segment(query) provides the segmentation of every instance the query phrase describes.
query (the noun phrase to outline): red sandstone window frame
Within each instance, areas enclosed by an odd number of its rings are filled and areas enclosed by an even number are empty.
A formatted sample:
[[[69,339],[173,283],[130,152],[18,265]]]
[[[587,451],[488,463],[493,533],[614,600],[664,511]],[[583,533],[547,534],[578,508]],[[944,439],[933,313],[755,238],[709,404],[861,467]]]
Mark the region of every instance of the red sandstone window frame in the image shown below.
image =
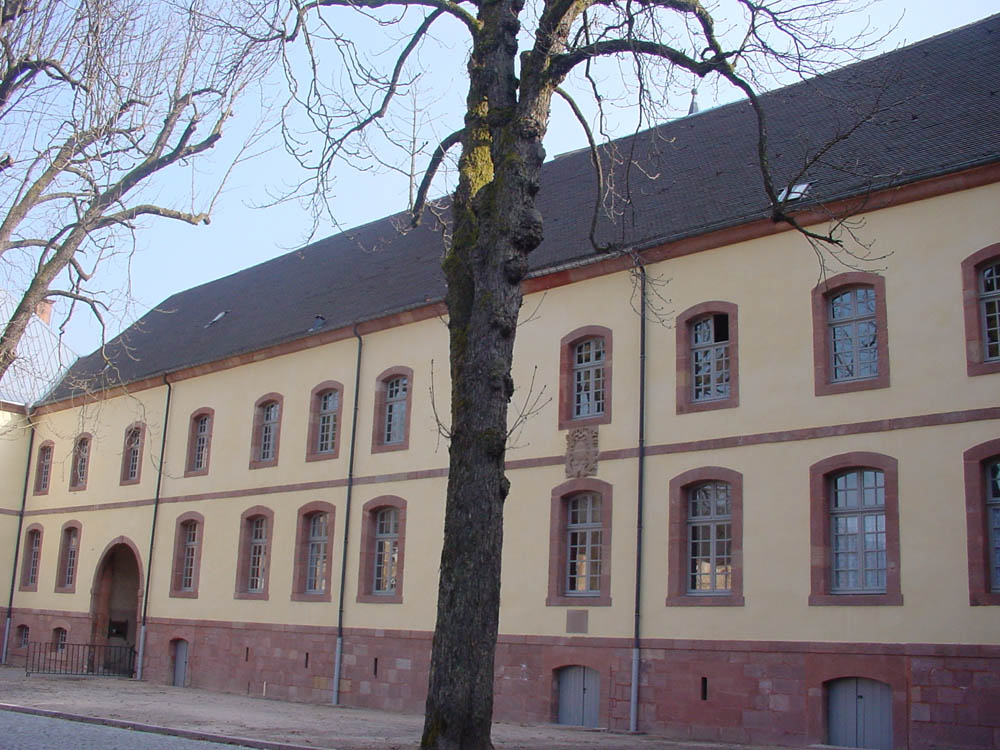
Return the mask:
[[[91,433],[86,432],[78,435],[74,442],[71,464],[69,487],[69,491],[82,491],[86,490],[90,470],[93,458],[93,437]],[[83,471],[80,470],[80,461],[82,455],[84,460]],[[86,446],[85,450],[81,446]]]
[[[668,556],[668,587],[665,606],[744,606],[743,583],[743,476],[739,471],[717,466],[707,466],[688,470],[672,478],[669,483]],[[724,482],[730,487],[732,541],[731,546],[731,585],[728,593],[696,593],[688,590],[688,536],[689,492],[693,487],[710,482]]]
[[[979,289],[979,275],[983,267],[1000,260],[1000,243],[995,243],[975,252],[962,261],[961,268],[965,338],[966,345],[967,373],[970,377],[1000,372],[1000,360],[985,360],[984,355],[983,325]]]
[[[306,462],[336,459],[339,455],[340,440],[343,423],[342,416],[343,412],[344,388],[339,381],[327,380],[314,387],[310,394],[310,409],[307,435]],[[318,446],[320,434],[321,405],[323,397],[327,392],[337,392],[337,408],[333,411],[334,425],[333,445],[331,450],[322,452],[318,451]]]
[[[37,452],[35,466],[35,473],[33,485],[33,495],[47,495],[52,482],[52,474],[54,454],[54,443],[50,440],[46,440],[40,444]]]
[[[818,284],[811,292],[811,300],[813,324],[814,376],[815,396],[822,396],[884,388],[890,386],[890,372],[885,277],[867,272],[853,271],[836,275]],[[874,377],[840,381],[833,380],[829,319],[830,297],[854,287],[871,287],[875,294],[875,317],[877,341],[878,374]]]
[[[377,376],[376,381],[371,453],[379,453],[404,450],[409,448],[410,431],[412,418],[414,391],[413,369],[402,365],[390,367]],[[387,398],[387,389],[389,382],[399,377],[405,377],[407,381],[407,390],[404,415],[403,437],[401,441],[386,443],[385,439]]]
[[[146,425],[141,422],[135,422],[125,429],[123,441],[122,462],[120,476],[120,486],[135,485],[140,483],[146,435]],[[128,476],[131,472],[131,456],[133,450],[137,453],[135,477]],[[130,438],[134,431],[138,431],[137,445],[130,446]]]
[[[856,451],[842,454],[822,460],[812,465],[809,470],[810,494],[810,520],[811,564],[810,569],[811,591],[808,601],[809,606],[896,606],[904,604],[900,586],[900,543],[898,509],[898,461],[892,457],[877,453]],[[830,498],[832,477],[850,469],[874,469],[883,472],[885,487],[886,564],[886,591],[877,593],[831,593],[832,583],[831,525]]]
[[[195,599],[199,597],[200,569],[205,527],[204,517],[199,512],[189,511],[178,516],[175,522],[175,530],[169,596],[173,598],[184,598]],[[190,523],[196,528],[196,538],[194,548],[192,576],[192,585],[188,590],[183,587],[184,570],[186,561],[187,533]]]
[[[50,650],[53,652],[64,652],[67,644],[68,644],[69,632],[68,628],[60,625],[52,629],[52,639],[50,645]]]
[[[561,338],[559,346],[559,398],[558,429],[562,430],[585,426],[607,424],[612,422],[613,388],[613,331],[609,328],[597,325],[589,325],[575,329]],[[582,417],[574,417],[574,396],[575,392],[574,373],[575,347],[589,339],[602,339],[604,348],[603,373],[603,413],[595,415]]]
[[[277,466],[279,457],[281,426],[284,415],[283,395],[276,392],[270,392],[257,399],[254,404],[253,415],[253,424],[251,438],[251,451],[249,465],[250,470]],[[272,404],[277,404],[277,418],[273,425],[273,455],[268,458],[261,458],[262,440],[265,408]]]
[[[611,582],[613,499],[613,488],[611,484],[592,478],[579,478],[566,481],[555,487],[551,492],[549,554],[549,570],[546,606],[605,607],[612,605]],[[569,594],[566,590],[568,543],[567,536],[569,503],[572,498],[584,493],[597,495],[601,500],[601,557],[602,563],[599,592],[595,594]]]
[[[214,409],[207,407],[203,407],[194,411],[189,418],[188,444],[185,459],[185,466],[184,477],[203,476],[209,473],[211,450],[211,445],[215,414]],[[199,423],[202,418],[208,418],[206,429],[203,466],[195,469],[195,464],[199,434]]]
[[[60,532],[60,541],[58,561],[56,572],[55,593],[75,593],[80,566],[80,555],[82,548],[82,524],[76,520],[71,520],[64,523]],[[71,537],[70,531],[75,531],[75,540]],[[71,545],[71,540],[75,541],[75,547]]]
[[[384,495],[372,499],[365,503],[362,510],[362,531],[357,602],[386,604],[391,603],[403,603],[403,592],[406,532],[406,515],[407,503],[405,499],[392,495]],[[378,512],[386,508],[395,508],[397,512],[397,522],[398,526],[397,539],[396,585],[393,593],[374,593],[374,586],[376,530],[375,526]]]
[[[38,523],[33,523],[27,527],[24,533],[24,547],[22,555],[21,570],[18,590],[24,592],[36,592],[38,588],[38,580],[40,576],[42,556],[42,545],[44,533],[44,527]],[[38,555],[33,567],[32,561],[34,550],[33,540],[37,534],[37,547]],[[34,580],[31,580],[32,566],[34,570]]]
[[[676,413],[681,414],[739,407],[739,343],[738,306],[733,303],[717,300],[699,303],[683,311],[675,320],[676,350]],[[691,338],[693,325],[707,317],[724,314],[728,317],[729,341],[729,395],[723,398],[695,401],[692,389],[691,355],[692,347]]]
[[[299,508],[297,515],[291,601],[329,602],[332,600],[333,541],[334,537],[335,508],[332,504],[322,501],[315,501],[306,504]],[[327,532],[325,574],[326,587],[323,591],[307,591],[310,550],[310,529],[312,517],[324,513],[327,517],[326,528]]]
[[[274,511],[266,506],[258,505],[245,510],[240,517],[238,558],[234,599],[253,600],[269,600],[269,578],[271,570],[272,548],[274,536]],[[253,521],[258,518],[263,518],[266,523],[262,585],[261,590],[249,590],[249,580],[251,564],[250,557],[252,541]]]
[[[989,518],[986,512],[986,466],[994,460],[1000,460],[1000,439],[994,439],[968,449],[963,453],[966,515],[967,525],[967,550],[970,606],[1000,605],[1000,591],[992,590],[990,576]]]

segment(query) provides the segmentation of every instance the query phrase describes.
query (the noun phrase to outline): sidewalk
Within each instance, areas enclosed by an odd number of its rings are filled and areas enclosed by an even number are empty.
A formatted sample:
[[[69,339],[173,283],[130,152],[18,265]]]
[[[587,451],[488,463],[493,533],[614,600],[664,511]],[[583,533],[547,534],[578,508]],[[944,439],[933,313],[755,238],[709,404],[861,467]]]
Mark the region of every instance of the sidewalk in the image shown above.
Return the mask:
[[[224,742],[238,740],[244,744],[268,750],[297,750],[301,748],[323,748],[329,750],[417,750],[422,726],[422,716],[397,714],[361,709],[293,703],[152,684],[123,679],[40,676],[26,677],[21,669],[0,666],[0,710],[40,710],[62,716],[86,717],[115,725]],[[700,748],[706,750],[731,746],[689,742],[680,743],[643,735],[637,736],[548,725],[530,726],[495,722],[492,735],[496,750],[639,750]]]

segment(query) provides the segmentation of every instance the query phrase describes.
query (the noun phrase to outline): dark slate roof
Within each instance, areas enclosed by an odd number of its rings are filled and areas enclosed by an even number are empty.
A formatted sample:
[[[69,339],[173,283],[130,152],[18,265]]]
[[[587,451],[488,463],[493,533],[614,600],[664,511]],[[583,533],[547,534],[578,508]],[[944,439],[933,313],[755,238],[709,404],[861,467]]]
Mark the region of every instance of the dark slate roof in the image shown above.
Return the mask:
[[[770,128],[770,159],[779,182],[792,180],[816,148],[849,132],[860,120],[865,122],[809,168],[810,201],[827,201],[997,161],[1000,156],[1000,19],[998,15],[896,51],[763,95]],[[439,265],[443,239],[431,220],[414,231],[400,232],[406,217],[397,215],[353,229],[232,275],[173,295],[110,343],[106,349],[115,366],[106,369],[99,351],[80,359],[46,400],[55,401],[71,395],[79,384],[95,377],[130,382],[307,336],[318,314],[329,330],[441,299],[445,288]],[[750,104],[741,102],[708,110],[614,142],[610,147],[642,167],[614,174],[618,194],[629,203],[615,221],[601,219],[597,242],[640,248],[766,217],[770,214],[756,160],[756,127]],[[530,258],[535,272],[596,255],[588,236],[597,180],[586,148],[545,163],[537,204],[545,220],[545,239]],[[211,326],[205,325],[223,310],[228,314]]]

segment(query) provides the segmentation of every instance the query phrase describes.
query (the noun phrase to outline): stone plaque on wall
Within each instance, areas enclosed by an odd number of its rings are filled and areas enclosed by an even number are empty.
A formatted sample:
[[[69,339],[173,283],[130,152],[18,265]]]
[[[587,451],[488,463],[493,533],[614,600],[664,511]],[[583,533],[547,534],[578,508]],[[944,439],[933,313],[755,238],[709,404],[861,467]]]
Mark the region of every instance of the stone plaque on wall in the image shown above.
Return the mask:
[[[567,434],[566,473],[566,478],[581,478],[595,475],[597,471],[598,457],[598,426],[585,426],[569,430]]]

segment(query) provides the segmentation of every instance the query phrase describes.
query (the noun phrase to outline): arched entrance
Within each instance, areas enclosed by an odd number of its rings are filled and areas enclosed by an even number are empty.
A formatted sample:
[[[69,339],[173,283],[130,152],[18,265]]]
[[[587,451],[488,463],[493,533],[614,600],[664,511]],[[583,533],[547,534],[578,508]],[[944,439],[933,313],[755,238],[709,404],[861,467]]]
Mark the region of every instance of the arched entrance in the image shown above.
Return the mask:
[[[107,546],[97,567],[92,592],[91,619],[92,624],[91,645],[115,647],[106,651],[105,669],[125,674],[131,674],[135,658],[128,656],[136,646],[142,594],[142,571],[137,550],[133,542],[124,537],[119,537]]]

